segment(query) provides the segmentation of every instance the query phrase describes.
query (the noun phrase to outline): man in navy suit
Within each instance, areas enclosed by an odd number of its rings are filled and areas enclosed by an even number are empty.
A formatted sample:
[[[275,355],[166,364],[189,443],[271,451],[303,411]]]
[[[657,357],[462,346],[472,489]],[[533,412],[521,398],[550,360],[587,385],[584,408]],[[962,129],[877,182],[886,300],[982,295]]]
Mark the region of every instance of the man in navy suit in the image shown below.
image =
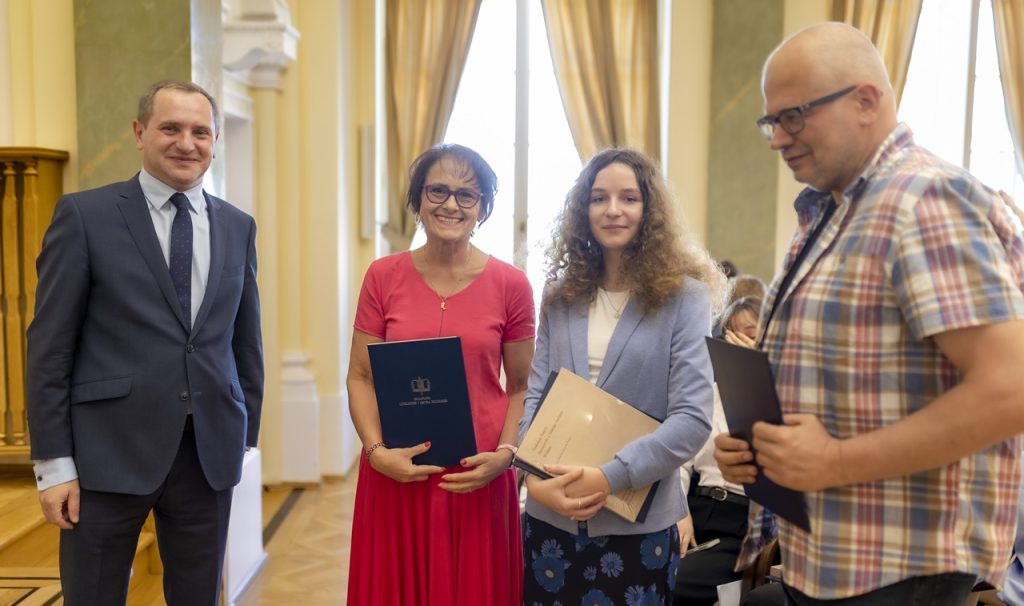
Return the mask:
[[[166,81],[155,84],[140,100],[133,130],[137,147],[142,151],[142,170],[130,180],[60,198],[37,261],[38,279],[36,314],[28,330],[27,398],[31,447],[42,509],[47,521],[61,528],[60,568],[66,606],[125,604],[131,565],[142,524],[151,510],[155,514],[158,543],[164,566],[164,593],[168,605],[213,606],[218,601],[232,490],[240,478],[243,452],[257,443],[263,387],[263,366],[253,218],[202,190],[202,180],[214,156],[219,114],[214,98],[191,82]]]

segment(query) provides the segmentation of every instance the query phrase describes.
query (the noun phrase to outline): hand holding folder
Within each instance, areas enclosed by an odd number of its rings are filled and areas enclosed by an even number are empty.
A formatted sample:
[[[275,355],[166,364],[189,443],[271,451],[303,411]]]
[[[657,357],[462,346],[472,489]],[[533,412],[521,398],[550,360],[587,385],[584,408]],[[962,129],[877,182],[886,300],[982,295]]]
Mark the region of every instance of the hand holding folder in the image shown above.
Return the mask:
[[[543,478],[553,477],[544,469],[545,465],[555,464],[597,467],[611,460],[620,449],[630,442],[657,429],[659,422],[566,369],[561,369],[558,373],[552,372],[533,420],[519,448],[514,464],[523,470]],[[608,496],[605,508],[631,522],[644,520],[657,486],[655,485],[621,491]]]
[[[708,337],[706,341],[714,370],[716,382],[731,435],[749,442],[752,440],[752,427],[758,420],[781,425],[782,414],[775,388],[775,383],[766,354],[758,350],[739,346]],[[753,484],[744,484],[744,490],[749,498],[766,507],[782,518],[809,532],[810,525],[803,494],[775,483],[768,479],[758,466],[757,478]]]
[[[456,466],[462,458],[476,454],[476,444],[460,337],[442,337],[429,339],[372,343],[368,349],[383,438],[388,448],[413,447],[431,441],[430,449],[413,457],[413,463],[419,465]]]

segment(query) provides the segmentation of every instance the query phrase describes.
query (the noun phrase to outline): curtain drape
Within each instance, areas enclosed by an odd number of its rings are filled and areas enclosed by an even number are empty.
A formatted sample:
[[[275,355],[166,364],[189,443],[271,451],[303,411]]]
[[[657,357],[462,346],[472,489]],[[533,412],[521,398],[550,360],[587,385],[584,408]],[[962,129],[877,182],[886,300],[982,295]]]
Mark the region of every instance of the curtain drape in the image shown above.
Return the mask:
[[[657,0],[541,0],[556,76],[571,132],[579,154],[584,161],[600,150],[615,146],[631,146],[657,159],[660,154],[659,62],[658,55]]]
[[[898,104],[902,95],[907,76],[914,40],[923,0],[833,0],[832,18],[836,21],[842,21],[859,29],[866,34],[880,51],[889,74]]]
[[[393,250],[407,249],[416,229],[415,220],[405,207],[408,184],[408,168],[412,161],[429,147],[441,141],[451,114],[482,0],[388,0],[386,6],[385,60],[386,64],[386,106],[388,126],[387,148],[388,216],[382,232]]]
[[[992,0],[993,13],[995,25],[997,53],[1008,122],[1014,144],[1018,171],[1024,175],[1024,4],[1017,0]]]

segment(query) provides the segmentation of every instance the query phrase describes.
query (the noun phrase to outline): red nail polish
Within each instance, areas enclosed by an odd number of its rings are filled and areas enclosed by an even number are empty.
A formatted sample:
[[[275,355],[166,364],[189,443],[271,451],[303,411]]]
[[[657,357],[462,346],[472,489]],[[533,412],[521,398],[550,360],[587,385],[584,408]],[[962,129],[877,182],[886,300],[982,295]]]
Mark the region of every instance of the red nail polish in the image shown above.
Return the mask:
[[[466,466],[466,459],[463,459],[460,461],[460,465],[465,466]]]
[[[428,440],[427,442],[424,443],[424,447],[425,446],[429,448],[431,444]]]

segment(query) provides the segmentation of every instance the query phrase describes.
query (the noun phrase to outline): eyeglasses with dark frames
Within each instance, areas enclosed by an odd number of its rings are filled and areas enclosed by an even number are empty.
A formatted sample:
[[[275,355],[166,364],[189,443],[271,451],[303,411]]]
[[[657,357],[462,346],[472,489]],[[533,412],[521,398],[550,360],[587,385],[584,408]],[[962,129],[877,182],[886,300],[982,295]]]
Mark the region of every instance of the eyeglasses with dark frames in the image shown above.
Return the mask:
[[[467,209],[471,208],[478,204],[481,198],[481,193],[475,190],[466,188],[460,188],[456,190],[452,190],[443,184],[436,183],[424,185],[423,190],[428,201],[434,204],[440,205],[445,203],[452,196],[454,196],[456,203],[460,208]]]
[[[848,94],[856,89],[858,85],[854,85],[796,107],[786,108],[773,115],[766,115],[756,121],[758,129],[767,140],[772,140],[776,126],[781,126],[786,133],[793,135],[800,133],[806,127],[805,118],[806,112],[813,108],[827,104]]]

